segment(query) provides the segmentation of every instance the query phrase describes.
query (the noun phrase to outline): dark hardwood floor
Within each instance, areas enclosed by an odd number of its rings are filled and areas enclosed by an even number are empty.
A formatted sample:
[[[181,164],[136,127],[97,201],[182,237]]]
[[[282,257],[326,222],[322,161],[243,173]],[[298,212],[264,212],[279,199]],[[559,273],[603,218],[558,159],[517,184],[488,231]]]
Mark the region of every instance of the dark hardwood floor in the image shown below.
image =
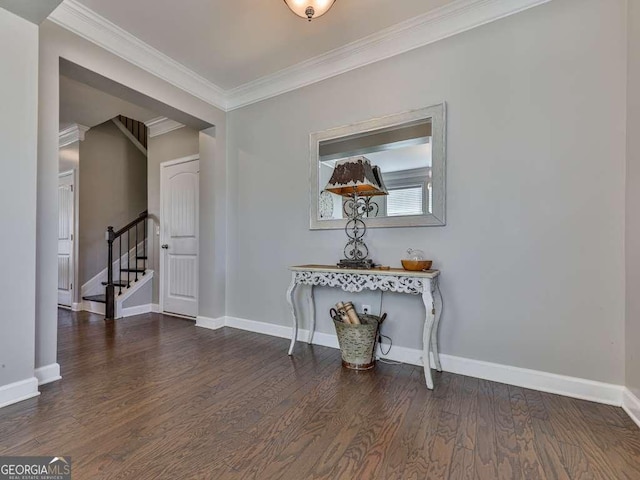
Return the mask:
[[[76,314],[60,310],[59,355],[63,380],[43,387],[41,396],[0,410],[0,455],[72,455],[74,479],[403,479],[640,479],[640,431],[621,409],[446,373],[435,375],[435,392],[427,391],[419,367],[378,364],[374,372],[356,373],[341,369],[338,350],[299,344],[293,359],[286,355],[288,341],[226,328],[215,332],[197,328],[189,321],[152,314],[106,323],[99,317],[84,313]]]

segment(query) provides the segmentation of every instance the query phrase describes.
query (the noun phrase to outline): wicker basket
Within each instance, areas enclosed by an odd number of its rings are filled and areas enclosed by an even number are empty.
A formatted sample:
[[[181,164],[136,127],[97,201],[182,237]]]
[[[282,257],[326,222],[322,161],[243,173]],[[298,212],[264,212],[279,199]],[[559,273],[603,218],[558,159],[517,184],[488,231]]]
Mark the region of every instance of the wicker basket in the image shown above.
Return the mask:
[[[380,317],[371,315],[359,315],[362,325],[356,325],[347,324],[333,319],[341,351],[343,366],[350,369],[359,370],[367,370],[372,369],[375,365],[375,350],[378,331],[379,327]]]

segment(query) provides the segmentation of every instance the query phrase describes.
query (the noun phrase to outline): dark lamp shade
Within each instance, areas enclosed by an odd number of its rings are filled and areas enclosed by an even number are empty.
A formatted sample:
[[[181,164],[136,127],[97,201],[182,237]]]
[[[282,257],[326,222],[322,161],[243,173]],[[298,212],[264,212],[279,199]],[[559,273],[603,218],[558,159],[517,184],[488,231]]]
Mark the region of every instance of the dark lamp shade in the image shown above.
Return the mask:
[[[387,195],[388,193],[382,179],[382,174],[378,166],[372,166],[370,161],[365,156],[356,156],[336,162],[332,176],[324,190],[342,196],[350,196],[356,194],[360,196],[366,196]]]

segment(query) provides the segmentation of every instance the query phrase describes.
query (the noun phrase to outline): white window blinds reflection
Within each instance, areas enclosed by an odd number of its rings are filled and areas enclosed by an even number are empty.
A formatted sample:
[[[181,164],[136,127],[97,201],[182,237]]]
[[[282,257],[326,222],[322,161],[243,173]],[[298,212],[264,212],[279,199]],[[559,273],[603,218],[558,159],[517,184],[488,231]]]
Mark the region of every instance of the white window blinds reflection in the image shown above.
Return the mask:
[[[411,187],[389,190],[389,193],[386,199],[387,203],[387,216],[396,216],[419,215],[423,214],[423,186],[417,186],[415,187]]]

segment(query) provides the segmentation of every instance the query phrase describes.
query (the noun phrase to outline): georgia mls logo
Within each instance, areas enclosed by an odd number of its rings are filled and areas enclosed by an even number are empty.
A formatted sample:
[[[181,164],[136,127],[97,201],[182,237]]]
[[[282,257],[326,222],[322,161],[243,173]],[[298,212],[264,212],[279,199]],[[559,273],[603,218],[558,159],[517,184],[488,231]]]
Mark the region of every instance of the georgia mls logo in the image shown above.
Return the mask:
[[[66,480],[71,479],[71,457],[59,457],[0,457],[0,480]]]
[[[68,475],[70,472],[70,466],[68,461],[63,457],[54,457],[49,463],[49,470],[48,474],[64,474]]]

